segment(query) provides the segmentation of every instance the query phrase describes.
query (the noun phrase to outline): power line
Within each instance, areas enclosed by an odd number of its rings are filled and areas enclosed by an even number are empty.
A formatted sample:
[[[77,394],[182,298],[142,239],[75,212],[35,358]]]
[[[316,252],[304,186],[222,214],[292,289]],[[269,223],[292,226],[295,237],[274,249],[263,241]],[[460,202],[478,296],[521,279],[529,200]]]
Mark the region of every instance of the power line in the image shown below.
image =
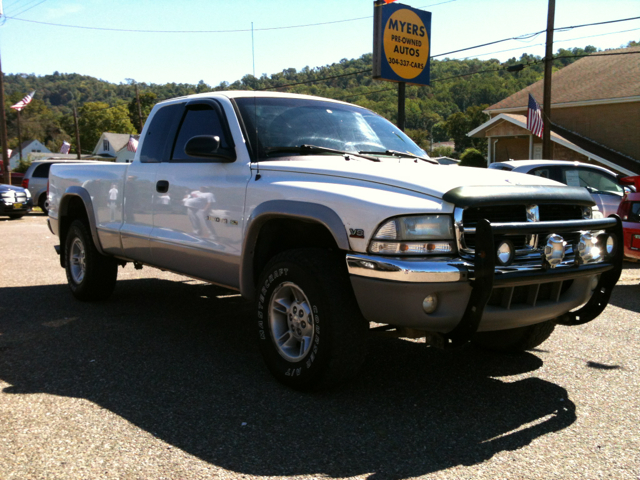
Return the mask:
[[[274,86],[256,90],[257,91],[263,91],[272,89],[281,88],[306,84],[319,82],[332,79],[350,76],[356,75],[364,73],[371,73],[371,70],[364,70],[361,71],[344,74],[321,78],[308,81],[282,85]]]
[[[602,34],[571,38],[572,39],[554,40],[554,44],[585,39],[603,36],[631,32],[640,30],[640,27],[635,29],[631,29],[606,33]],[[474,55],[478,57],[490,55],[523,49],[523,47],[513,48],[504,50],[485,53]],[[537,44],[529,44],[526,48],[545,45],[544,43],[539,43]],[[460,57],[451,60],[459,60],[464,59],[469,57]]]
[[[522,35],[520,36],[507,38],[486,43],[478,45],[431,56],[433,58],[478,48],[512,40],[518,40],[529,39],[546,32],[546,29],[541,31],[529,34]],[[615,23],[626,21],[638,20],[640,17],[629,17],[631,18],[620,19],[601,22],[564,27],[556,28],[553,31],[566,31],[577,28]]]
[[[15,20],[25,22],[59,27],[106,31],[110,31],[136,33],[192,34],[215,33],[230,33],[251,32],[251,29],[215,30],[151,30],[123,29],[103,27],[93,27],[77,25],[62,24],[15,18],[15,16],[6,16],[7,19]],[[255,28],[254,31],[265,31],[289,29],[310,27],[349,22],[374,18],[371,16],[367,16],[348,19],[308,24],[286,26],[272,27]],[[446,1],[421,7],[419,9],[429,8],[430,7],[454,2],[458,0],[448,0]]]
[[[32,5],[25,9],[14,15],[14,18],[34,8],[48,0],[42,0],[37,3],[33,5]],[[32,1],[31,3],[33,3]]]

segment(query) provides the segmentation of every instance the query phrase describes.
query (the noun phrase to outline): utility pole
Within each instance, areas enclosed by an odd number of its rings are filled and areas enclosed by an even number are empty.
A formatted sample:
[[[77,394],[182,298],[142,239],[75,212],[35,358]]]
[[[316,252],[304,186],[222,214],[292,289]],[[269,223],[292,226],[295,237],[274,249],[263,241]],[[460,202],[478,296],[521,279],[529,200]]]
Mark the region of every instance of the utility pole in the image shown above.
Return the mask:
[[[1,111],[0,118],[0,139],[2,152],[3,170],[2,174],[4,182],[11,185],[11,179],[9,161],[7,149],[8,140],[7,137],[7,132],[5,108],[4,87],[4,75],[2,71],[1,62],[0,60],[0,107]]]
[[[398,121],[397,125],[400,130],[404,132],[405,128],[405,106],[406,86],[406,82],[398,82]]]
[[[135,90],[137,106],[139,118],[140,126],[139,132],[142,133],[142,131],[144,124],[142,116],[141,105],[139,95],[138,86],[136,82],[135,86]]]
[[[553,56],[553,37],[554,27],[555,5],[555,0],[549,0],[546,45],[544,77],[543,108],[543,159],[552,159],[552,147],[550,134],[551,120],[551,96]]]
[[[76,143],[77,155],[77,159],[80,160],[81,158],[81,148],[79,132],[78,121],[76,108],[74,105],[73,111],[74,117],[75,131]]]

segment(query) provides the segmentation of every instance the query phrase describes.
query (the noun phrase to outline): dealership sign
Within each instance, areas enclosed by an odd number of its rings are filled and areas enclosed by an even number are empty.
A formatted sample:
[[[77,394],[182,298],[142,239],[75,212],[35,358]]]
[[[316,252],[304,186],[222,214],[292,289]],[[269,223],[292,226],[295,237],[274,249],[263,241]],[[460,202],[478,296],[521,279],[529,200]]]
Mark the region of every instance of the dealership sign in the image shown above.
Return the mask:
[[[430,79],[430,47],[431,13],[400,4],[384,4],[378,2],[374,4],[374,41],[373,64],[373,77],[377,79],[421,85],[429,85]]]

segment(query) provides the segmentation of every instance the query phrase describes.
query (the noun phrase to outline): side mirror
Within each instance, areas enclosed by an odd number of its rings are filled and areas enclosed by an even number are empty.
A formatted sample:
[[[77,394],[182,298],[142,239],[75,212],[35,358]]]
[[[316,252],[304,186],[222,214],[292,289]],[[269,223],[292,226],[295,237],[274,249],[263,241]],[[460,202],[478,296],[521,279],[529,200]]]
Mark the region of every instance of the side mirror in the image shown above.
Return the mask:
[[[227,150],[229,149],[220,149],[220,139],[218,136],[206,135],[193,137],[185,144],[185,153],[190,156],[195,157],[217,159],[223,162],[232,162],[236,160],[235,153]]]

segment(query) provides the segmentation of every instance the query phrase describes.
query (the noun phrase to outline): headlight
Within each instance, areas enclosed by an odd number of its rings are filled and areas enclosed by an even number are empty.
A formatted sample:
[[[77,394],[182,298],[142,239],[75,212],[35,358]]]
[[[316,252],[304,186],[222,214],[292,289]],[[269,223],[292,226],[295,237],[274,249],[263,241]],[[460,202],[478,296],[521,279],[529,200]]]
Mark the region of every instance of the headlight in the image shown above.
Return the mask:
[[[25,189],[26,196],[27,198],[31,198],[31,195],[29,190],[27,189]]]
[[[369,247],[370,253],[393,255],[420,255],[451,254],[455,252],[452,218],[448,215],[424,215],[418,216],[397,217],[384,222],[375,233]]]

